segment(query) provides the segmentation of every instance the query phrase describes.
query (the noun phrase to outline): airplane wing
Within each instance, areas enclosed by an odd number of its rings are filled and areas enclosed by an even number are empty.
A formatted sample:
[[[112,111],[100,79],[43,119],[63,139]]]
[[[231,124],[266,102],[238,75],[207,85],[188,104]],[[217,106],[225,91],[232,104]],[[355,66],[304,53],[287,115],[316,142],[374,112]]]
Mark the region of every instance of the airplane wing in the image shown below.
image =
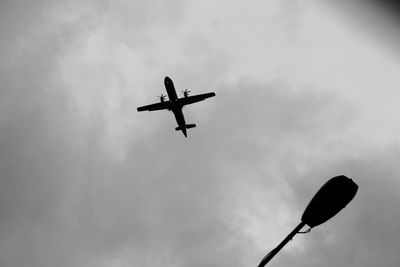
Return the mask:
[[[178,101],[182,106],[190,104],[201,101],[205,100],[207,98],[214,97],[215,95],[215,93],[213,92],[209,93],[201,94],[197,95],[189,96],[181,98],[178,99]]]
[[[169,101],[163,101],[165,102],[161,102],[144,106],[138,107],[137,110],[138,112],[143,111],[153,111],[158,110],[169,109],[171,105],[171,102]]]

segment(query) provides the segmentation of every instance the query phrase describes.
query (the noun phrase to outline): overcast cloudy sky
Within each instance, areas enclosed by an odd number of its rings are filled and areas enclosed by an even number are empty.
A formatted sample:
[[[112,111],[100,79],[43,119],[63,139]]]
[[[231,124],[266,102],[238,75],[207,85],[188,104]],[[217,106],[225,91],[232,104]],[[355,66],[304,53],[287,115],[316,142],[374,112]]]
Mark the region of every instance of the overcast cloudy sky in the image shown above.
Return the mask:
[[[275,266],[311,266],[400,267],[400,132],[399,105],[400,89],[399,25],[384,10],[372,5],[365,7],[355,0],[350,4],[299,0],[244,1],[122,0],[108,1],[2,0],[0,7],[0,266],[5,267],[41,267],[45,266],[112,267],[142,266],[203,267],[254,266],[298,224],[304,209],[316,191],[331,177],[342,174],[349,176],[359,185],[359,191],[354,200],[334,218],[305,235],[296,236],[268,265]],[[193,93],[216,92],[216,97],[184,108],[187,123],[197,123],[197,128],[188,130],[188,139],[174,129],[176,122],[168,111],[137,113],[136,107],[157,101],[156,96],[166,92],[162,81],[167,74],[172,78],[178,91],[189,88]]]

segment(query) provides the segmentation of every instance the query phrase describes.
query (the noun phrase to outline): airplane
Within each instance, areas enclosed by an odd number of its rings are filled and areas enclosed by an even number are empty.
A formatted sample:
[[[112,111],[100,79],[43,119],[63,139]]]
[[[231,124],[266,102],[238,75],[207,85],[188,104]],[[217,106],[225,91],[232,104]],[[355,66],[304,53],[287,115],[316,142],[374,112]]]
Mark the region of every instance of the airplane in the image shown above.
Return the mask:
[[[189,90],[187,89],[181,92],[183,93],[183,98],[178,98],[173,82],[167,75],[164,80],[164,84],[166,89],[169,100],[165,99],[166,95],[161,94],[158,98],[160,99],[160,102],[144,106],[138,107],[137,110],[138,112],[145,111],[150,111],[161,110],[166,109],[173,112],[178,126],[174,129],[177,131],[181,130],[185,137],[187,137],[187,129],[196,127],[196,124],[186,124],[184,116],[182,110],[183,106],[197,102],[205,100],[207,98],[214,97],[216,93],[212,92],[208,93],[189,96]]]

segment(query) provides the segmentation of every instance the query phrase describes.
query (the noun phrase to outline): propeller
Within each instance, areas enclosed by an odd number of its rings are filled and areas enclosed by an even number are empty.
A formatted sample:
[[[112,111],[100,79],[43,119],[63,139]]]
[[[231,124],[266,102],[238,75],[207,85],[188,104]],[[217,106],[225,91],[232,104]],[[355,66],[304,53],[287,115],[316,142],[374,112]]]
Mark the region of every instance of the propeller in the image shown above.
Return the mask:
[[[191,91],[187,89],[183,91],[180,92],[182,92],[184,97],[188,97],[190,92],[191,92]]]
[[[161,95],[157,97],[160,101],[160,102],[164,102],[166,97],[166,95],[162,94]]]

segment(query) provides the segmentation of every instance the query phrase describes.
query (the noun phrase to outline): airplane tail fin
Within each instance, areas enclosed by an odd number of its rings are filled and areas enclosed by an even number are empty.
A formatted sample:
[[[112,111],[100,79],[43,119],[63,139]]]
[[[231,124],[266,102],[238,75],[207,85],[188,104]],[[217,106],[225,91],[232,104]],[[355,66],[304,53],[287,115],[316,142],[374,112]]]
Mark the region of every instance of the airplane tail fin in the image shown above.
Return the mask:
[[[186,129],[197,127],[196,126],[196,124],[187,124],[185,125]],[[180,127],[176,127],[175,130],[178,131],[183,129]]]

